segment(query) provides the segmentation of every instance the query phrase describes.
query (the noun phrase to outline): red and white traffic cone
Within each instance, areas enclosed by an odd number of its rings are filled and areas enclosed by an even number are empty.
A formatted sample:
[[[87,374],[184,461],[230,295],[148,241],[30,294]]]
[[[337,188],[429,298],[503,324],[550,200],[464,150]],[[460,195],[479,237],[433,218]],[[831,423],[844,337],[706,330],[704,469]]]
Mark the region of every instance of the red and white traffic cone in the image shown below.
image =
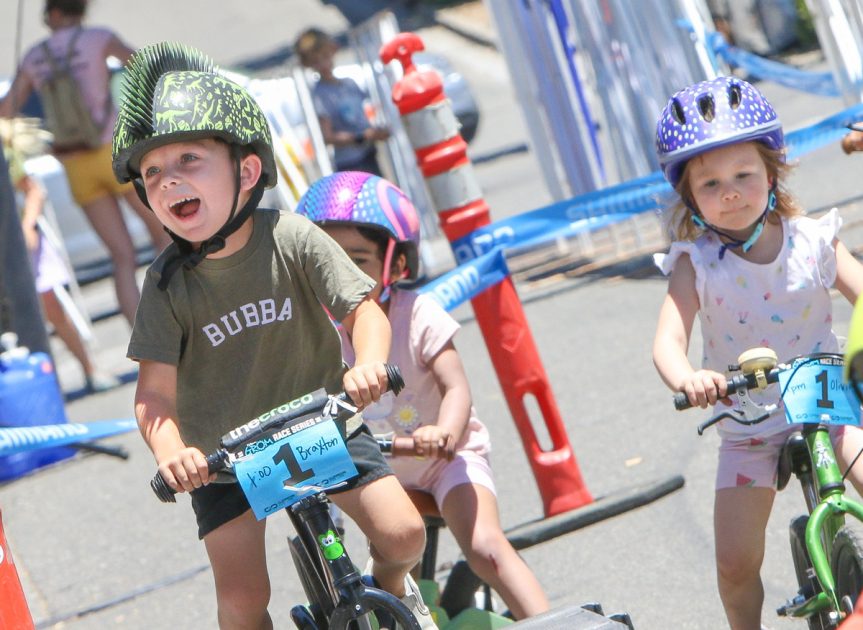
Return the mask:
[[[472,304],[494,366],[521,438],[541,494],[546,517],[577,508],[594,501],[583,481],[521,304],[511,279],[507,277],[504,281],[488,289],[473,299]],[[489,210],[474,174],[472,164],[466,153],[467,145],[459,133],[457,120],[446,97],[440,76],[434,71],[421,72],[413,65],[412,54],[424,49],[423,41],[414,33],[401,33],[381,48],[380,56],[385,64],[397,59],[404,68],[404,76],[393,87],[392,99],[398,108],[438,214],[442,228],[451,244],[490,222]],[[542,450],[523,400],[526,395],[534,395],[542,413],[552,444],[551,450]]]
[[[0,627],[4,630],[33,630],[34,626],[32,619],[3,529],[2,522],[2,512],[0,512]]]

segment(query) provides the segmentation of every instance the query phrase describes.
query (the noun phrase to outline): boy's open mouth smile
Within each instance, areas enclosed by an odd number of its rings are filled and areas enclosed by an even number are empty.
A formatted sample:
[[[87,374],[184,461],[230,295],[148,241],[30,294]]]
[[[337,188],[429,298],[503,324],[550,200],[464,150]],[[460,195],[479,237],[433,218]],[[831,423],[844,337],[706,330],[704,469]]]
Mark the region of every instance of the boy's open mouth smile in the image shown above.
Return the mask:
[[[192,197],[187,197],[170,204],[169,208],[173,215],[182,219],[187,218],[196,213],[200,206],[200,199]]]

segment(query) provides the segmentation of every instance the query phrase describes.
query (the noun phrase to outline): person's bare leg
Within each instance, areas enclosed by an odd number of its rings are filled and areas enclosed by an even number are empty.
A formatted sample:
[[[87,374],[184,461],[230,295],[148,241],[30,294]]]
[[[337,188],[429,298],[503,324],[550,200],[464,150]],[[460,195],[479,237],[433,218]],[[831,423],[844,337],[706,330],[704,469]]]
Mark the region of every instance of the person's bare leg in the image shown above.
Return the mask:
[[[522,619],[545,612],[550,607],[547,598],[535,575],[506,538],[501,528],[496,497],[488,488],[475,484],[466,483],[454,487],[445,497],[441,512],[464,554],[471,569],[500,595],[516,619]]]
[[[148,208],[142,202],[134,190],[125,195],[124,198],[133,210],[141,219],[144,223],[150,235],[150,237],[157,254],[164,250],[171,243],[171,239],[165,230],[163,225],[159,222],[154,213]]]
[[[90,223],[110,254],[114,268],[113,274],[118,303],[120,310],[129,323],[133,324],[140,293],[135,275],[137,265],[133,243],[121,212],[118,200],[110,196],[103,196],[82,207]]]
[[[54,291],[50,290],[40,294],[45,316],[57,335],[80,364],[85,375],[89,376],[93,374],[94,369],[89,357],[89,353],[77,329],[60,303]]]
[[[404,579],[408,572],[420,560],[425,544],[425,531],[422,519],[395,476],[386,476],[361,487],[345,492],[330,495],[331,500],[354,520],[369,540],[371,554],[374,561],[373,575],[383,589],[399,597],[405,594]]]
[[[265,521],[257,521],[249,509],[242,515],[222,525],[205,536],[204,542],[212,566],[216,589],[219,627],[223,630],[272,630],[273,624],[267,609],[271,591],[267,570],[265,540]]]
[[[765,545],[765,530],[775,495],[774,489],[761,487],[737,487],[720,489],[716,492],[714,518],[717,570],[719,591],[731,630],[759,630],[764,593],[760,570],[763,561]]]

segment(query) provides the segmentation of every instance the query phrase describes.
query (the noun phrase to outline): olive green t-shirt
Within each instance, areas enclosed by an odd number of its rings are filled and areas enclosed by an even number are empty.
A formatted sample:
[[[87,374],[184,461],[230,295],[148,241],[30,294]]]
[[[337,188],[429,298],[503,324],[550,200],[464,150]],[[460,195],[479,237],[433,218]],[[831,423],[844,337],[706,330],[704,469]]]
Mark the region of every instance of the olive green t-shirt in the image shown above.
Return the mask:
[[[173,244],[148,268],[127,354],[128,358],[176,365],[178,369],[177,410],[180,433],[186,444],[208,453],[217,449],[221,435],[283,403],[322,387],[332,394],[341,390],[343,370],[339,335],[328,314],[339,321],[352,312],[375,285],[371,279],[359,270],[333,240],[303,216],[258,208],[253,215],[253,235],[241,251],[221,259],[206,259],[192,269],[180,268],[173,274],[165,292],[157,288],[161,270]]]

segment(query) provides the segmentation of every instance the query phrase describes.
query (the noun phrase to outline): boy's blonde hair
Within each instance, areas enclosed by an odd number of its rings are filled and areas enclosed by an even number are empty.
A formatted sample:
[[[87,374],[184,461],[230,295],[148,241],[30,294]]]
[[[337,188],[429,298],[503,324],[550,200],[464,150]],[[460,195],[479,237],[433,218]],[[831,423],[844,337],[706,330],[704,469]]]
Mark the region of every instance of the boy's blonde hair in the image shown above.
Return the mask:
[[[300,60],[303,65],[308,65],[310,60],[311,55],[327,48],[335,51],[336,43],[332,37],[320,29],[314,28],[310,28],[300,34],[296,41],[294,48]]]
[[[689,160],[683,168],[679,182],[675,189],[678,196],[666,214],[666,224],[674,240],[694,241],[705,229],[697,226],[693,220],[694,205],[690,185],[690,171],[692,160]],[[768,177],[777,183],[774,190],[776,198],[776,206],[773,212],[780,216],[789,217],[801,214],[802,210],[793,195],[786,190],[783,183],[793,167],[784,160],[784,151],[770,148],[761,142],[755,141],[755,145],[765,165]]]

